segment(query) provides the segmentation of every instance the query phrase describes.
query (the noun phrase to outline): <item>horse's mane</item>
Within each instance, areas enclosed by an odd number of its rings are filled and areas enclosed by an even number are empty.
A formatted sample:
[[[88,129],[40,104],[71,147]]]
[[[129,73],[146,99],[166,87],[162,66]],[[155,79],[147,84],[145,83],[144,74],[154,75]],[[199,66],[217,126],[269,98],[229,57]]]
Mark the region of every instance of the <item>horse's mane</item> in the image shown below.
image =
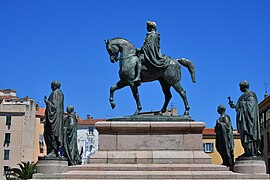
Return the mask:
[[[111,39],[112,40],[123,39],[124,40],[131,44],[135,49],[135,46],[128,40],[124,38],[120,37],[116,37]]]

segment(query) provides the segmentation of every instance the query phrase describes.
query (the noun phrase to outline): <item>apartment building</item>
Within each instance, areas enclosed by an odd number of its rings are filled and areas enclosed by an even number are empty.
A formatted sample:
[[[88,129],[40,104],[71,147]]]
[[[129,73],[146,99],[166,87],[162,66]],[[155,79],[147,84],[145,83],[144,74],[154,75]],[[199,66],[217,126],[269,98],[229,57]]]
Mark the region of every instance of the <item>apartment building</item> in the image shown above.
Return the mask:
[[[94,123],[101,121],[105,121],[105,119],[93,119],[92,117],[88,116],[87,117],[85,120],[78,118],[79,119],[78,122],[77,137],[78,147],[81,153],[82,160],[82,164],[84,164],[88,163],[89,158],[98,150],[98,136],[99,134],[94,125],[96,124]]]
[[[38,157],[45,157],[43,156],[47,155],[47,151],[45,142],[43,134],[44,130],[45,112],[45,108],[44,108],[37,106],[36,107],[36,112],[35,129],[34,146],[34,161],[36,162],[38,159]]]
[[[270,95],[269,97],[266,93],[265,96],[265,97],[259,104],[259,108],[261,124],[261,149],[262,155],[265,161],[267,169],[267,172],[269,175],[270,171]]]
[[[36,159],[34,155],[35,147],[34,141],[35,133],[36,101],[28,97],[20,98],[16,97],[16,90],[6,89],[4,90],[0,90],[0,141],[2,144],[0,147],[0,164],[1,170],[0,179],[5,179],[5,174],[4,169],[8,167],[16,167],[19,162],[23,161],[35,161]]]
[[[214,132],[214,128],[205,128],[203,131],[203,149],[205,153],[209,154],[212,158],[212,163],[215,164],[222,164],[222,159],[216,148],[215,142],[216,140],[216,133]],[[234,137],[234,156],[235,160],[236,158],[244,153],[244,150],[241,144],[240,135],[236,130],[233,131]]]

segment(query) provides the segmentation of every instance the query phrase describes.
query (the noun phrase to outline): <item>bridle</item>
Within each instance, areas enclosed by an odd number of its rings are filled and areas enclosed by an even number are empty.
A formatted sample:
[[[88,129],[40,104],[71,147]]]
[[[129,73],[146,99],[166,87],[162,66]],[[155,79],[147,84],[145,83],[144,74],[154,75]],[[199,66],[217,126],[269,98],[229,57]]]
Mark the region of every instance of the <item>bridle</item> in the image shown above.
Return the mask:
[[[126,59],[130,57],[136,56],[136,54],[130,54],[130,55],[122,57],[117,57],[116,60],[121,60]]]
[[[121,57],[117,57],[117,55],[116,54],[118,53],[115,53],[116,49],[114,46],[115,45],[108,44],[109,50],[110,57],[111,56],[116,56],[116,57],[115,59],[114,57],[115,61],[126,59],[137,55],[134,53],[135,54],[131,54],[127,56]]]

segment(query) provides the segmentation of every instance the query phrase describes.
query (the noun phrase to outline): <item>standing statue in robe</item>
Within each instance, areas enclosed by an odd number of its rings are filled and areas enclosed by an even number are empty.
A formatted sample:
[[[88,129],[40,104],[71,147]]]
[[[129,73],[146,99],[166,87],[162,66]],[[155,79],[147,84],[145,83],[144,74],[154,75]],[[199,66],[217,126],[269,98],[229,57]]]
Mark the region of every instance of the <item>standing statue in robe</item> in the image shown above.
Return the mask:
[[[45,116],[44,129],[44,137],[47,148],[47,154],[49,154],[45,157],[59,157],[59,150],[63,143],[63,123],[64,103],[64,96],[61,90],[60,89],[61,83],[55,80],[51,84],[52,93],[50,95],[48,99],[45,95],[44,100],[46,104]]]
[[[69,166],[70,165],[78,165],[82,163],[78,148],[77,141],[77,121],[78,121],[74,112],[74,107],[72,106],[68,106],[66,110],[67,110],[67,117],[65,118],[64,125],[64,148],[65,156],[67,157]]]
[[[259,147],[260,147],[260,143],[261,137],[260,128],[259,113],[258,100],[256,94],[250,90],[249,89],[249,82],[247,81],[241,81],[239,85],[240,87],[240,91],[244,93],[240,96],[236,105],[234,105],[233,100],[232,102],[229,96],[228,98],[230,107],[236,109],[236,120],[237,128],[241,138],[241,142],[244,149],[244,154],[240,156],[246,157],[255,156],[260,156],[261,154]]]
[[[232,168],[234,164],[234,146],[233,133],[233,129],[231,121],[229,116],[225,113],[226,107],[222,105],[219,105],[217,111],[220,115],[220,116],[216,122],[215,128],[216,138],[216,148],[219,153],[221,156],[223,161],[222,165]]]

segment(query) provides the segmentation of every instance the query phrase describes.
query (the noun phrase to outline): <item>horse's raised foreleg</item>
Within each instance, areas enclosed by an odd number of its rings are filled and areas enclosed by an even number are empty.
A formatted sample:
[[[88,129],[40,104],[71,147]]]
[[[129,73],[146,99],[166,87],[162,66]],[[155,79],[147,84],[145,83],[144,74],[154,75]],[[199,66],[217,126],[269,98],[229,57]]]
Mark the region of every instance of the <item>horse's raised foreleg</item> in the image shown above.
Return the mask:
[[[130,87],[132,91],[134,99],[135,99],[137,107],[137,109],[134,114],[134,115],[138,115],[138,114],[142,109],[141,103],[140,102],[138,90],[138,87],[135,83],[134,85],[131,85]]]
[[[110,91],[110,97],[109,99],[112,109],[114,109],[116,105],[114,101],[114,93],[115,91],[124,87],[128,85],[127,84],[120,80],[121,81],[118,81],[115,85],[111,86]]]
[[[171,84],[170,86],[166,81],[161,80],[159,81],[162,87],[162,90],[165,96],[165,101],[163,106],[160,112],[160,114],[164,113],[165,112],[170,101],[172,97],[172,95],[170,91]]]
[[[179,82],[173,85],[173,86],[175,90],[179,93],[183,100],[185,106],[185,110],[184,115],[189,115],[189,111],[190,109],[187,99],[186,95],[186,91],[182,88]]]

